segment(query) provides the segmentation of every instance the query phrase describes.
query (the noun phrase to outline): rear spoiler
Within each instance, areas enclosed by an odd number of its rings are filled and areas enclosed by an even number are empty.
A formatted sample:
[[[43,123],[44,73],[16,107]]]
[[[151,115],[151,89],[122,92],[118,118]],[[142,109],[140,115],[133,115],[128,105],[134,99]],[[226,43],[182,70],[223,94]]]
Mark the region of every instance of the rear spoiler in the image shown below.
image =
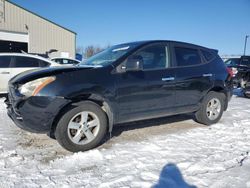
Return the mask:
[[[219,51],[216,49],[210,49],[213,53],[218,54]]]

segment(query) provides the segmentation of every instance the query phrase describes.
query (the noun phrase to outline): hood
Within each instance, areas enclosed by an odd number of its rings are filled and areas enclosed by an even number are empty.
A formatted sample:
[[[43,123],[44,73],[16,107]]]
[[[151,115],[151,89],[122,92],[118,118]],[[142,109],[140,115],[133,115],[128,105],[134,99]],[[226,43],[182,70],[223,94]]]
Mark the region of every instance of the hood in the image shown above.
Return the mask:
[[[93,69],[94,67],[72,66],[55,66],[57,67],[52,67],[36,69],[29,70],[19,74],[12,78],[9,82],[11,84],[17,84],[15,83],[21,84],[25,83],[29,81],[44,77],[49,76],[53,76],[64,73],[72,72],[81,70],[86,69]]]

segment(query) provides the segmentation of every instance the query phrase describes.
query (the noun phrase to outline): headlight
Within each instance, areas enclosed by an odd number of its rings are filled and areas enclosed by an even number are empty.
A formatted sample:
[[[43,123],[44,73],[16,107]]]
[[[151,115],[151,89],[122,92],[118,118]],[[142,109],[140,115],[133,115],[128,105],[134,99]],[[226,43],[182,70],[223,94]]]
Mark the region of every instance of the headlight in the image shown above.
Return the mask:
[[[46,86],[52,82],[57,78],[54,77],[46,77],[38,79],[25,83],[25,84],[20,86],[18,89],[21,94],[29,97],[30,96],[35,96]]]

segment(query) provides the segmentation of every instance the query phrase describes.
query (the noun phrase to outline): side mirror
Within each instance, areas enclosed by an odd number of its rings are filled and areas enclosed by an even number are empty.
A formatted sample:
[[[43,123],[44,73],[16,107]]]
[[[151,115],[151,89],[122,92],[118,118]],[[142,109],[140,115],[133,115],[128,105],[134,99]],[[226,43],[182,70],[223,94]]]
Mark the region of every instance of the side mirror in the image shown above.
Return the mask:
[[[137,56],[135,55],[130,57],[129,57],[126,62],[126,71],[139,71],[143,70],[143,58],[141,56]]]

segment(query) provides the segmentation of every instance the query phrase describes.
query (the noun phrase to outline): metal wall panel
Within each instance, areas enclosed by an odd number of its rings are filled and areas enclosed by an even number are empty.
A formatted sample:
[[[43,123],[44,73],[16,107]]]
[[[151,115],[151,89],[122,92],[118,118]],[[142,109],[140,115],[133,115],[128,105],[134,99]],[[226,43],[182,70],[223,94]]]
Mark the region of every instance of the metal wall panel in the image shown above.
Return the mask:
[[[56,53],[53,53],[53,56],[60,56],[61,52],[68,52],[71,57],[75,57],[75,47],[76,49],[75,42],[76,34],[47,20],[40,17],[30,12],[7,1],[5,1],[4,6],[4,21],[0,22],[0,30],[5,31],[21,33],[27,33],[29,36],[29,53],[44,53],[52,49],[56,49],[60,52]]]

